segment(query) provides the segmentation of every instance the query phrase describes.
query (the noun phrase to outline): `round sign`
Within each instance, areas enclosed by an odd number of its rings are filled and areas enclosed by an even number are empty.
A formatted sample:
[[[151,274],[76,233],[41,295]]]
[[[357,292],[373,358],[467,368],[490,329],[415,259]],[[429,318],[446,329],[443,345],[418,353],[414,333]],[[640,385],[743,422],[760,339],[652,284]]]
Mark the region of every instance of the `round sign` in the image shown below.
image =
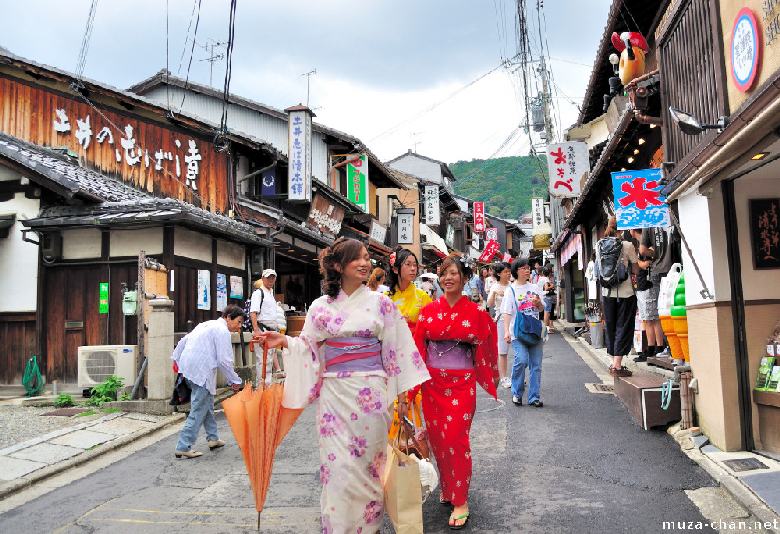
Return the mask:
[[[758,74],[761,53],[760,44],[760,34],[755,14],[748,8],[742,8],[736,16],[732,31],[731,54],[731,74],[736,87],[742,92],[747,92],[752,86]]]

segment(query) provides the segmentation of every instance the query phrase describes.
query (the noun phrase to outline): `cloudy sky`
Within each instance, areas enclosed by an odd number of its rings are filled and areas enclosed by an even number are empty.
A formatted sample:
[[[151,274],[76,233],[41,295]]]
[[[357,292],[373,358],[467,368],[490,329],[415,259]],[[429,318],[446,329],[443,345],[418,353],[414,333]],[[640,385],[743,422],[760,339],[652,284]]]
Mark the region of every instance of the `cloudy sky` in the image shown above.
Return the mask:
[[[240,0],[237,9],[231,92],[280,108],[306,101],[306,72],[312,71],[310,103],[320,123],[358,136],[383,159],[390,159],[416,146],[418,152],[448,162],[493,156],[524,119],[520,75],[515,66],[495,68],[515,54],[515,0]],[[98,4],[85,67],[86,76],[124,89],[167,66],[175,74],[186,76],[192,31],[191,15],[198,0],[102,0]],[[574,123],[584,91],[609,9],[610,0],[546,0],[541,27],[546,36],[554,82],[555,123],[558,131]],[[27,0],[3,3],[4,26],[0,45],[21,56],[72,72],[76,69],[91,0]],[[202,0],[195,50],[189,77],[208,85],[210,74],[206,44],[227,40],[229,7],[228,0]],[[497,155],[525,155],[530,151],[527,134],[516,135]],[[532,49],[537,55],[539,43],[535,0],[528,0],[533,36]],[[212,85],[221,87],[224,81],[224,60],[214,64]],[[529,81],[535,94],[537,82]]]

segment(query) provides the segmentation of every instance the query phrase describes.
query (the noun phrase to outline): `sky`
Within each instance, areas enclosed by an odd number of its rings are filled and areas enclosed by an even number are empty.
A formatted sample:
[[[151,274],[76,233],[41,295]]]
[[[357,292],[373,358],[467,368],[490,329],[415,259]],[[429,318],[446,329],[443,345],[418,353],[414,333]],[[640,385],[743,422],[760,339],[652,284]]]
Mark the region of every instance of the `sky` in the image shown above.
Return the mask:
[[[500,66],[515,54],[516,0],[243,0],[237,2],[231,85],[232,93],[281,109],[307,100],[307,72],[311,71],[309,104],[318,122],[358,137],[385,161],[411,149],[444,162],[529,154],[529,136],[523,131],[509,137],[526,120],[517,65]],[[228,41],[229,4],[228,0],[202,0],[192,63],[188,67],[198,0],[98,0],[83,75],[119,88],[126,88],[166,67],[175,75],[223,88],[225,60],[216,60],[210,73],[208,44]],[[556,134],[575,123],[607,16],[610,0],[543,0],[541,26],[551,61]],[[71,72],[76,70],[92,0],[27,0],[23,2],[4,2],[1,46],[22,57]],[[533,52],[538,55],[539,42],[536,0],[528,0]]]

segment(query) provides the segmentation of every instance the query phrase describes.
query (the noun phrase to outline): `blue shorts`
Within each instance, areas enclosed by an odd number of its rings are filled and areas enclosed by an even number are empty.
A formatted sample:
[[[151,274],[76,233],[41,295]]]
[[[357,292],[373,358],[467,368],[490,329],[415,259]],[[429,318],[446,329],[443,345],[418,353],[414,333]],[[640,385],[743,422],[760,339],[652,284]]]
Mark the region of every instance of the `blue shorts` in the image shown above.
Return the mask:
[[[555,296],[544,296],[543,299],[544,308],[544,312],[551,313],[552,313],[555,303]]]

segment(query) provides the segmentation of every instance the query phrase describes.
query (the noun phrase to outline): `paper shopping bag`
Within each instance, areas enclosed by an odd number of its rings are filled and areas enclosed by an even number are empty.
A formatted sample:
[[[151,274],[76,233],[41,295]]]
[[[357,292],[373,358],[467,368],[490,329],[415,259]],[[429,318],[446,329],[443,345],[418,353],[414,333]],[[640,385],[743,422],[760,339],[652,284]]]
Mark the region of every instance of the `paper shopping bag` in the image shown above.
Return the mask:
[[[392,523],[397,534],[423,534],[422,501],[420,473],[418,463],[405,454],[396,447],[390,444],[387,449],[387,459],[383,480],[385,509]]]

